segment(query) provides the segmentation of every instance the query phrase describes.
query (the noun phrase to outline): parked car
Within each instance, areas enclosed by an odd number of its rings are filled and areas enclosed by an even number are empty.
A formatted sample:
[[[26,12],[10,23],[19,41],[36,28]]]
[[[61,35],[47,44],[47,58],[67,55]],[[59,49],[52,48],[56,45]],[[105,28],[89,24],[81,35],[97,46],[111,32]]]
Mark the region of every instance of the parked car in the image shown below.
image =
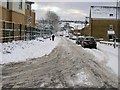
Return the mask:
[[[96,49],[97,48],[97,44],[94,37],[88,36],[86,37],[85,37],[81,44],[82,47],[87,48],[95,48]]]
[[[50,35],[44,35],[43,38],[44,39],[50,38]]]
[[[60,36],[63,36],[63,34],[60,34]]]
[[[79,36],[76,40],[76,44],[81,44],[84,39],[84,36]]]
[[[65,37],[69,37],[69,35],[65,35]]]
[[[72,40],[76,40],[77,38],[77,36],[72,36],[71,38]]]

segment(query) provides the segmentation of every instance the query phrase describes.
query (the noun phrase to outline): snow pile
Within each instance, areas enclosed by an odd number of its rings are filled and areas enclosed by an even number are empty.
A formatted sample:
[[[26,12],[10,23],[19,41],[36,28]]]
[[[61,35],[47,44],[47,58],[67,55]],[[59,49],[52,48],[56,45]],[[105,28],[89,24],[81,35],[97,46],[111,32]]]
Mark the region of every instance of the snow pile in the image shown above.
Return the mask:
[[[74,77],[69,79],[69,82],[71,86],[75,86],[79,85],[82,86],[86,85],[87,86],[91,86],[92,85],[91,81],[89,81],[90,76],[88,76],[90,75],[86,73],[88,72],[84,72],[83,69],[78,73],[74,76]]]
[[[108,44],[103,44],[97,43],[97,49],[94,49],[84,48],[85,51],[94,55],[95,56],[95,60],[98,60],[96,61],[101,62],[105,64],[113,70],[113,72],[117,74],[118,76],[118,47],[114,48],[113,46],[106,45]],[[76,42],[73,40],[69,40],[74,43]],[[103,42],[105,43],[105,41]],[[79,46],[81,46],[80,44]]]
[[[111,68],[113,71],[114,72],[118,75],[118,47],[116,48],[112,47],[114,46],[110,46],[103,44],[97,43],[97,48],[99,49],[90,49],[86,48],[83,50],[87,50],[85,51],[89,52],[94,55],[97,61],[102,62]]]
[[[82,84],[83,83],[87,85],[91,85],[91,82],[88,81],[88,76],[85,72],[81,72],[76,75],[78,79],[76,82],[79,84]]]
[[[100,62],[108,62],[104,60],[106,60],[106,57],[104,53],[99,50],[95,49],[84,48],[86,49],[83,49],[90,53],[94,55],[96,60]]]
[[[28,60],[34,58],[41,57],[45,55],[48,55],[58,44],[60,40],[61,39],[57,37],[56,36],[55,41],[51,41],[50,39],[46,39],[38,38],[36,40],[26,41],[14,41],[10,43],[6,43],[0,44],[2,48],[1,47],[0,53],[2,60],[1,59],[0,64],[2,64],[12,62],[16,62]]]
[[[107,65],[112,68],[114,72],[118,75],[118,47],[114,48],[113,46],[110,46],[98,43],[98,49],[103,52],[106,57],[106,58],[108,61]]]

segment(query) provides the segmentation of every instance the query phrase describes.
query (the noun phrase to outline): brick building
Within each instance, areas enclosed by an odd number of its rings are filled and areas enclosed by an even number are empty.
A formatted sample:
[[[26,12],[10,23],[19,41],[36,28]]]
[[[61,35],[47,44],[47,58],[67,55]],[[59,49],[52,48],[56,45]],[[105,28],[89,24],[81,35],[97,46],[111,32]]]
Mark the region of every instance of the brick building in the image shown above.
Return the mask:
[[[93,36],[98,39],[108,40],[112,40],[114,37],[115,36],[116,38],[120,37],[120,27],[119,29],[120,23],[120,7],[103,6],[102,6],[91,6],[90,11],[90,17],[89,26],[86,27],[82,29],[81,33],[83,34],[81,35],[89,35]]]
[[[35,2],[32,2],[24,0],[4,0],[4,3],[3,0],[0,0],[0,13],[1,11],[0,16],[0,42],[6,42],[14,40],[22,40],[26,38],[27,37],[29,38],[31,35],[32,28],[35,26],[35,12],[31,10],[31,5]]]

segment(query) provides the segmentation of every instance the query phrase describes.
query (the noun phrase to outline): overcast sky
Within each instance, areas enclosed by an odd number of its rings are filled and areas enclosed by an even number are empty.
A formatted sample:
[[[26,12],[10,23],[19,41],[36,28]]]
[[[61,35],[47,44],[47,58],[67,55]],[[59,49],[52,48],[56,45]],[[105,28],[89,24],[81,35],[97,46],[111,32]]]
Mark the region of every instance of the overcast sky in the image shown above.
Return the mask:
[[[84,18],[89,16],[90,8],[90,6],[99,6],[97,5],[102,6],[100,5],[104,6],[102,5],[107,6],[116,6],[116,4],[115,0],[108,0],[112,2],[73,2],[75,0],[72,0],[72,2],[62,2],[63,1],[59,2],[51,2],[53,1],[49,2],[40,2],[33,0],[32,1],[36,2],[34,3],[36,4],[32,5],[32,9],[34,9],[36,13],[36,17],[37,21],[39,19],[45,18],[45,15],[48,10],[53,11],[59,16],[60,16],[61,20],[65,20],[63,19],[70,20],[84,20],[86,19]],[[100,0],[96,0],[98,1]]]

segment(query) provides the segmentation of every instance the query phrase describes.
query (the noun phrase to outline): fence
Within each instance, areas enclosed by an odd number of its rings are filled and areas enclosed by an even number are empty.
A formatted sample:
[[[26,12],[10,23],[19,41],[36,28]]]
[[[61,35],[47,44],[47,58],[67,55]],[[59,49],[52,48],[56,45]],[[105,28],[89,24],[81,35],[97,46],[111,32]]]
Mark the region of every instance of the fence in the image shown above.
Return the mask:
[[[110,46],[114,46],[114,42],[102,41],[100,41],[101,44],[105,44]],[[120,45],[117,41],[116,43],[116,47],[120,47]]]
[[[14,40],[30,40],[35,39],[35,38],[40,36],[41,34],[41,30],[37,28],[33,28],[35,27],[25,25],[18,23],[8,21],[0,20],[0,42],[4,42],[2,43],[6,42],[10,42]]]

